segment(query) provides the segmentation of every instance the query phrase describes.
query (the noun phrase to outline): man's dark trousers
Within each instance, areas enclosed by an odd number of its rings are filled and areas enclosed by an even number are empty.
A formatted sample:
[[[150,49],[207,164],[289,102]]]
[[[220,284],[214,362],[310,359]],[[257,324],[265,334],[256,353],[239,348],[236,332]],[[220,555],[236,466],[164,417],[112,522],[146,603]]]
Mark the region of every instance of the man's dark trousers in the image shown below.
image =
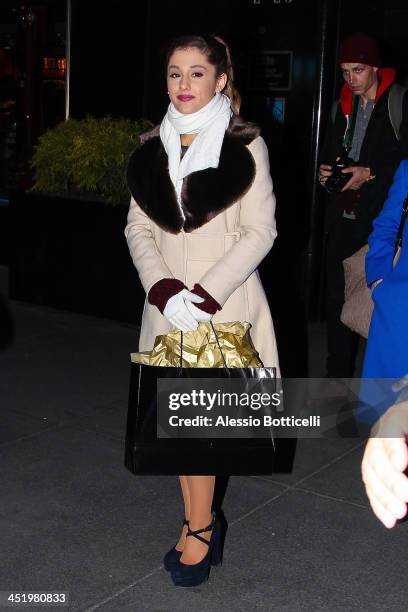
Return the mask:
[[[344,302],[344,291],[345,285],[344,276],[343,259],[349,257],[365,244],[354,220],[339,217],[332,225],[328,233],[326,257],[326,308],[328,343],[328,354],[326,366],[327,376],[335,378],[348,378],[353,376],[356,357],[358,346],[359,336],[343,324],[340,319],[342,309]]]

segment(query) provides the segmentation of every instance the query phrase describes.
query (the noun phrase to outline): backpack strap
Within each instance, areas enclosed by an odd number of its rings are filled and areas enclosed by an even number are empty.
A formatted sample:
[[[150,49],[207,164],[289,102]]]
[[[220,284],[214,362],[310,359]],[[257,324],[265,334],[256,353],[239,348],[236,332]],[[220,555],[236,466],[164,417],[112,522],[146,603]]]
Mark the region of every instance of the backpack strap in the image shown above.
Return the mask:
[[[388,98],[388,109],[390,121],[395,134],[396,139],[400,141],[400,130],[403,117],[403,102],[404,96],[408,89],[397,83],[395,83],[391,86]]]
[[[334,124],[335,123],[335,119],[340,100],[338,100],[338,99],[334,101],[332,105],[330,114],[331,118],[331,122]]]
[[[397,234],[394,245],[394,258],[397,253],[398,249],[402,248],[403,240],[403,232],[408,213],[408,195],[403,201],[401,217]]]
[[[351,116],[346,116],[346,126],[345,131],[343,135],[342,148],[342,155],[349,152],[352,147],[352,141],[358,108],[358,104],[354,98],[352,106],[352,111]],[[332,125],[334,125],[336,116],[340,103],[339,98],[333,102],[330,113]]]

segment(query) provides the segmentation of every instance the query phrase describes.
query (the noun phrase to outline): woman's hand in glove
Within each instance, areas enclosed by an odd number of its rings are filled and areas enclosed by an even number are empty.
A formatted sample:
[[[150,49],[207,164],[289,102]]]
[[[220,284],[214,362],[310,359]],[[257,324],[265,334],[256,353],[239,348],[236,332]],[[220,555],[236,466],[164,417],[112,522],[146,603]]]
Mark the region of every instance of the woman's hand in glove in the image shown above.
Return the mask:
[[[163,314],[169,322],[183,332],[192,331],[196,330],[198,327],[198,321],[188,308],[188,304],[193,302],[198,303],[204,302],[203,298],[185,289],[181,290],[181,291],[169,298],[163,311]]]
[[[186,305],[189,311],[194,317],[198,322],[207,322],[211,321],[213,315],[195,306],[191,301],[187,300]],[[200,301],[204,301],[203,297]]]
[[[217,310],[221,310],[221,307],[218,303],[200,284],[196,283],[194,286],[192,295],[200,296],[202,300],[201,308],[199,308],[192,303],[192,301],[187,301],[186,304],[190,312],[195,318],[198,322],[207,322],[211,321],[212,317],[216,312]]]

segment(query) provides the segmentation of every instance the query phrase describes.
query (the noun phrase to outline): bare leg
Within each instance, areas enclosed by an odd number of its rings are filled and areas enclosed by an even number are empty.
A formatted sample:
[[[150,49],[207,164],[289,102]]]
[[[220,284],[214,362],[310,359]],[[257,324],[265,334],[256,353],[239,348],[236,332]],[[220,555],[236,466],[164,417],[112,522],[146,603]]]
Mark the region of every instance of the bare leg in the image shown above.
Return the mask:
[[[214,494],[215,476],[186,476],[190,499],[190,511],[189,515],[190,529],[194,531],[205,527],[210,524],[212,519],[211,508]],[[195,564],[202,560],[208,551],[208,546],[191,535],[185,539],[185,544],[183,553],[180,559],[182,563],[189,564]],[[211,535],[211,531],[198,534],[209,542]]]
[[[186,476],[179,476],[180,483],[183,497],[184,505],[184,517],[188,520],[190,516],[190,497],[188,484]],[[184,549],[185,539],[186,541],[187,526],[184,525],[180,536],[179,540],[176,545],[176,550],[181,551]]]

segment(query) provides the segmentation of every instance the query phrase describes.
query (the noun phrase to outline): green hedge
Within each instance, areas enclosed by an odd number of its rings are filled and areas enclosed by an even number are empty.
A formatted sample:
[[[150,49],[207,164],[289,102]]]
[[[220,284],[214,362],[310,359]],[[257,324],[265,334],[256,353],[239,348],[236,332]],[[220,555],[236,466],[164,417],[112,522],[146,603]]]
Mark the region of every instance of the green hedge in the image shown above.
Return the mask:
[[[126,163],[130,154],[140,143],[139,134],[153,124],[143,119],[136,121],[106,117],[100,119],[89,116],[82,120],[70,119],[59,124],[41,136],[32,161],[32,166],[35,171],[35,184],[30,191],[65,195],[80,195],[100,198],[113,205],[128,204],[130,196],[126,185],[125,174]]]

